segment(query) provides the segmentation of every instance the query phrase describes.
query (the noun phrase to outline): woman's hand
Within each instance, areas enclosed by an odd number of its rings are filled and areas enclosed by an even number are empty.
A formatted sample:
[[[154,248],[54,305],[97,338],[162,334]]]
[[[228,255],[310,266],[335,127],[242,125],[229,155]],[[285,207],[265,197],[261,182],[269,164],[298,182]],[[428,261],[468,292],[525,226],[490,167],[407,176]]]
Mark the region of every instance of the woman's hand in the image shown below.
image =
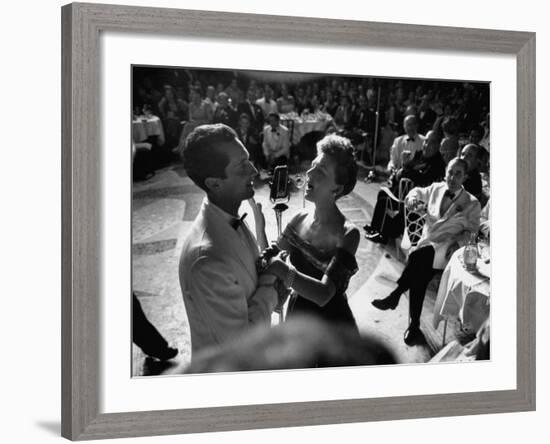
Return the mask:
[[[269,273],[274,275],[281,279],[285,279],[289,271],[289,267],[286,261],[288,254],[285,250],[281,250],[273,257],[268,260],[268,264],[264,271],[265,273]]]

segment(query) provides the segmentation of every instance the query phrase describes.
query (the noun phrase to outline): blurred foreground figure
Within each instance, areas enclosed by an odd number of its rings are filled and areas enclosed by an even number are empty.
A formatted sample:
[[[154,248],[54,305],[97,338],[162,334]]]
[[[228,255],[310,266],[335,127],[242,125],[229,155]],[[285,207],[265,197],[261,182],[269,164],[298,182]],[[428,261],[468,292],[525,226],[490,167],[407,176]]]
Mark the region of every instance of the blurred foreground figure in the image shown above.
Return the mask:
[[[352,326],[342,325],[338,328],[318,318],[310,316],[301,316],[292,319],[271,329],[259,326],[238,338],[221,346],[210,348],[196,355],[188,367],[181,366],[169,372],[170,374],[248,371],[365,365],[383,365],[397,363],[392,352],[374,338],[360,338]]]

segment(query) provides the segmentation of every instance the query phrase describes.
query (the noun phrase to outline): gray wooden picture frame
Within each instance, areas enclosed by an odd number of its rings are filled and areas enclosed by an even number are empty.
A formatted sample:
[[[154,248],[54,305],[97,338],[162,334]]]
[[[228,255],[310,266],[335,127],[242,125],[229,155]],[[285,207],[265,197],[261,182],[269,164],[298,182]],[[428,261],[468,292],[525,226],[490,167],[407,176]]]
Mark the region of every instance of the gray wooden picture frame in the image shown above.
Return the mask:
[[[75,3],[62,7],[62,372],[62,436],[76,440],[314,425],[535,410],[535,62],[535,33],[306,18]],[[517,386],[515,390],[292,403],[116,413],[99,412],[100,260],[100,179],[101,175],[100,142],[100,59],[99,34],[105,31],[193,36],[362,47],[367,46],[509,54],[517,57],[517,367]]]

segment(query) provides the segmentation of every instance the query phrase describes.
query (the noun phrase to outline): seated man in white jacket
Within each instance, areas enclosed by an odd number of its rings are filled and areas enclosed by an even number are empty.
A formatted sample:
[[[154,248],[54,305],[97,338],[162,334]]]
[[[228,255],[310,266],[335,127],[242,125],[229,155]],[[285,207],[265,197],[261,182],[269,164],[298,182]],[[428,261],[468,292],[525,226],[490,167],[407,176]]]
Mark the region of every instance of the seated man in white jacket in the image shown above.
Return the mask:
[[[184,166],[189,176],[207,195],[183,245],[179,266],[180,283],[191,332],[192,354],[209,346],[220,344],[240,334],[254,324],[270,325],[271,314],[277,302],[277,293],[274,288],[275,276],[267,274],[257,276],[256,263],[261,248],[268,246],[265,236],[265,221],[258,204],[252,201],[256,223],[258,242],[238,212],[243,200],[250,199],[254,196],[253,179],[258,173],[249,160],[249,156],[233,129],[223,124],[201,125],[188,136],[182,154]]]
[[[393,309],[398,305],[401,295],[409,289],[409,309],[410,323],[403,339],[407,345],[419,344],[424,339],[419,327],[421,312],[427,286],[434,274],[435,270],[444,269],[452,253],[462,245],[466,244],[471,233],[477,233],[480,225],[480,205],[478,200],[464,189],[462,185],[466,178],[467,164],[463,159],[455,158],[447,165],[445,181],[436,183],[424,188],[413,188],[405,199],[405,205],[410,208],[424,208],[427,215],[421,239],[410,255],[405,268],[398,282],[398,286],[388,297],[371,301],[375,307],[382,310]]]
[[[273,113],[268,116],[269,125],[266,125],[263,130],[263,141],[262,146],[267,168],[270,170],[279,165],[283,165],[287,164],[290,157],[290,149],[289,130],[284,126],[280,124],[279,114]]]

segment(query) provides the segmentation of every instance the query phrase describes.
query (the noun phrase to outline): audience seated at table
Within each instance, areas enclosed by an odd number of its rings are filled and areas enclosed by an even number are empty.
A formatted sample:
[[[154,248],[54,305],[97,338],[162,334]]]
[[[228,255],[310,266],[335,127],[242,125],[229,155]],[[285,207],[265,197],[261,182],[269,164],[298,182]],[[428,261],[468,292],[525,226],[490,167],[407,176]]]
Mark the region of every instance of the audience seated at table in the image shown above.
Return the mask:
[[[134,105],[142,107],[145,102],[163,121],[169,146],[178,131],[180,143],[199,122],[222,122],[236,129],[240,114],[247,112],[252,127],[257,129],[262,137],[262,126],[271,112],[283,113],[296,112],[299,118],[303,112],[314,113],[319,110],[331,115],[337,130],[348,138],[361,153],[359,157],[366,165],[380,166],[389,161],[396,170],[401,167],[401,151],[420,151],[421,141],[412,149],[391,147],[404,133],[401,123],[404,117],[416,115],[416,133],[420,135],[431,129],[444,132],[440,150],[446,161],[455,156],[462,140],[468,140],[481,146],[488,144],[489,98],[487,85],[473,83],[441,82],[401,79],[383,79],[330,76],[308,80],[286,81],[282,83],[260,83],[260,77],[233,71],[167,69],[157,77],[149,70],[135,76]],[[488,151],[483,151],[477,170],[485,175],[489,173]],[[170,120],[168,115],[177,109],[182,121],[190,122],[182,129],[177,127],[177,119]],[[181,99],[189,94],[191,98],[187,117],[182,115]],[[160,93],[165,84],[172,84],[175,94],[166,90],[163,98]],[[302,137],[291,139],[289,144],[299,146]],[[257,109],[254,104],[260,106],[262,119],[256,119]],[[204,100],[194,97],[195,91],[202,97],[202,91],[207,92]],[[323,130],[325,134],[333,129],[328,127]],[[172,100],[172,95],[176,96],[176,106]]]

